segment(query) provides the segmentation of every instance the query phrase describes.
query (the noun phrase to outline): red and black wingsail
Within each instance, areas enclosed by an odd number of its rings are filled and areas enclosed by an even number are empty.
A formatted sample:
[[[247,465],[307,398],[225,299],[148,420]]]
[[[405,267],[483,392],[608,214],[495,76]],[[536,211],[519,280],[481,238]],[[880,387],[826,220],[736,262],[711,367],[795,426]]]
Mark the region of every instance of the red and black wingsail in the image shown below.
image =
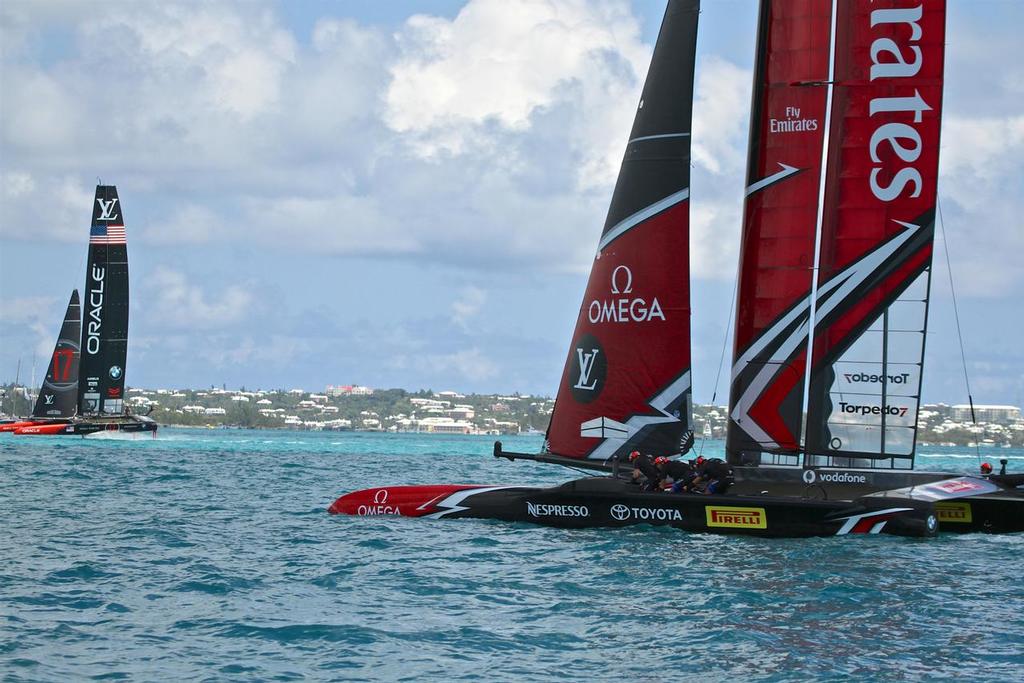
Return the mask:
[[[689,188],[690,140],[698,0],[670,0],[664,17],[567,358],[549,430],[547,446],[551,452],[568,457],[602,459],[636,448],[655,454],[680,452],[680,441],[691,424],[689,258]]]
[[[810,324],[814,258],[829,78],[831,3],[818,0],[761,0],[751,119],[746,197],[742,235],[727,452],[731,461],[742,462],[744,453],[799,453],[808,337]]]
[[[33,418],[68,418],[74,416],[77,410],[79,371],[79,345],[81,333],[81,310],[78,291],[73,290],[43,384],[41,388],[32,414]]]
[[[860,458],[898,458],[913,461],[928,303],[935,213],[943,74],[945,19],[945,0],[847,0],[838,4],[834,90],[822,227],[817,311],[809,393],[807,447],[809,453]]]
[[[128,270],[125,229],[121,207],[115,186],[100,186],[96,190],[91,226],[86,285],[84,290],[78,404],[79,414],[121,414],[124,408],[124,383],[127,346],[128,316]]]

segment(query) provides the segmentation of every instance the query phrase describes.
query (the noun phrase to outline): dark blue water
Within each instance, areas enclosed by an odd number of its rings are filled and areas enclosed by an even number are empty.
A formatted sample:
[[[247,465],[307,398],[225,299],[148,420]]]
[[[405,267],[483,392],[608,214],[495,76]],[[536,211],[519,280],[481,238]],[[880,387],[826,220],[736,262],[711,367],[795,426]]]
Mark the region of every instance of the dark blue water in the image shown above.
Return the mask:
[[[928,541],[881,536],[779,541],[700,535],[655,528],[571,531],[485,521],[331,517],[324,510],[340,493],[374,485],[412,483],[552,484],[573,476],[562,468],[494,460],[488,437],[166,430],[154,441],[0,436],[0,673],[9,681],[104,679],[167,680],[836,680],[1021,680],[1024,663],[1024,535],[951,535]],[[929,449],[922,461],[929,469],[976,469],[976,457],[954,449]],[[1024,452],[988,449],[987,460],[1011,455],[1011,468],[1024,469]],[[509,450],[536,450],[538,438],[505,439]]]

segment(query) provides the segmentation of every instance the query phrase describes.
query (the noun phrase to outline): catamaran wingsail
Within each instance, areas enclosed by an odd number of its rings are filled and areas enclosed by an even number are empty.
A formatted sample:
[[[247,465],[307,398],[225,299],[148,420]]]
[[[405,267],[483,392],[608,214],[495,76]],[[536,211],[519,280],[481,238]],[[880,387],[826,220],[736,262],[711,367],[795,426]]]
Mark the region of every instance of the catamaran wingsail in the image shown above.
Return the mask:
[[[79,378],[79,349],[81,333],[81,309],[78,290],[73,290],[66,311],[64,320],[33,413],[34,418],[54,418],[67,419],[76,415]]]
[[[17,420],[0,425],[0,432],[14,432],[22,428],[37,425],[59,423],[65,423],[77,413],[77,405],[79,366],[79,347],[81,332],[81,310],[78,291],[73,289],[45,378],[41,387],[30,418],[26,420]]]
[[[752,491],[846,499],[887,490],[926,486],[950,476],[943,473],[912,472],[927,320],[936,199],[945,34],[944,0],[920,3],[852,1],[835,3],[835,17],[819,2],[763,2],[751,126],[748,184],[742,240],[727,452],[736,474],[736,493]],[[936,505],[944,531],[1024,531],[1024,496],[1013,488],[1015,479],[994,477],[971,488],[956,487],[966,498]]]
[[[50,368],[50,374],[59,371],[59,383],[53,384],[49,373],[38,401],[43,402],[49,396],[61,400],[60,412],[33,416],[40,418],[55,418],[32,423],[13,430],[17,434],[73,434],[84,435],[102,431],[155,432],[157,425],[152,419],[127,413],[124,401],[128,327],[128,271],[126,237],[123,215],[115,186],[99,185],[96,189],[91,225],[83,315],[79,319],[78,293],[74,293]]]
[[[660,32],[599,243],[565,365],[548,434],[548,450],[566,457],[606,460],[638,447],[648,452],[677,452],[685,432],[691,429],[689,242],[689,193],[692,103],[698,3],[670,3]]]

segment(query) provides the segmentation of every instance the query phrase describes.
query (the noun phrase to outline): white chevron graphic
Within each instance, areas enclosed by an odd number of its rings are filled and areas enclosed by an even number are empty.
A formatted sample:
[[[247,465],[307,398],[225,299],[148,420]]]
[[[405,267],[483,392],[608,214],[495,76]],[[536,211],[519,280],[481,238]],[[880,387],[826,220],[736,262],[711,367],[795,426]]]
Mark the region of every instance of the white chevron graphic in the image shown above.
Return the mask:
[[[746,188],[745,196],[748,196],[788,177],[800,171],[801,169],[777,162],[782,169],[781,171],[755,182]]]
[[[691,383],[691,374],[688,370],[648,403],[651,407],[660,412],[662,416],[634,416],[628,419],[625,424],[630,429],[630,435],[637,433],[641,428],[650,425],[683,421],[667,411],[667,407],[676,401],[690,389]],[[608,460],[624,443],[623,438],[618,438],[605,438],[601,444],[589,455],[587,459]]]
[[[748,411],[782,368],[784,363],[797,348],[808,341],[810,294],[774,325],[763,333],[740,357],[733,366],[732,379],[734,383],[764,348],[776,340],[783,330],[801,318],[805,318],[795,330],[780,344],[771,357],[762,363],[762,367],[743,393],[736,401],[731,417],[738,424],[756,441],[764,447],[780,447],[750,416]],[[893,221],[908,229],[877,249],[849,266],[818,289],[817,296],[816,317],[820,319],[832,312],[855,291],[880,267],[882,263],[896,252],[916,233],[921,226],[900,221]]]

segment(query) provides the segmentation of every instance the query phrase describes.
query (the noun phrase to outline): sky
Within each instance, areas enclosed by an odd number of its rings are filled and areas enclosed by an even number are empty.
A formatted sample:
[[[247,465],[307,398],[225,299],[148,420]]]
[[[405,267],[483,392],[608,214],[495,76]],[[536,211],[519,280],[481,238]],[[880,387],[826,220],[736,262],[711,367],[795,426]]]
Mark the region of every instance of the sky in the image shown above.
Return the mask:
[[[129,240],[132,298],[127,381],[137,387],[322,388],[329,384],[554,395],[665,3],[653,0],[399,0],[194,2],[7,0],[0,4],[0,381],[12,381],[20,358],[24,382],[35,357],[39,382],[72,287],[83,287],[89,216],[96,179],[118,186]],[[970,385],[975,402],[1021,404],[1024,391],[1024,268],[1024,66],[1018,49],[1024,4],[1015,0],[949,0],[945,94],[939,193],[945,233],[937,239],[923,397],[926,402],[965,403],[967,394],[948,281],[954,279]],[[757,4],[754,0],[705,0],[699,28],[691,190],[694,390],[697,402],[725,402],[731,303],[738,253]]]

